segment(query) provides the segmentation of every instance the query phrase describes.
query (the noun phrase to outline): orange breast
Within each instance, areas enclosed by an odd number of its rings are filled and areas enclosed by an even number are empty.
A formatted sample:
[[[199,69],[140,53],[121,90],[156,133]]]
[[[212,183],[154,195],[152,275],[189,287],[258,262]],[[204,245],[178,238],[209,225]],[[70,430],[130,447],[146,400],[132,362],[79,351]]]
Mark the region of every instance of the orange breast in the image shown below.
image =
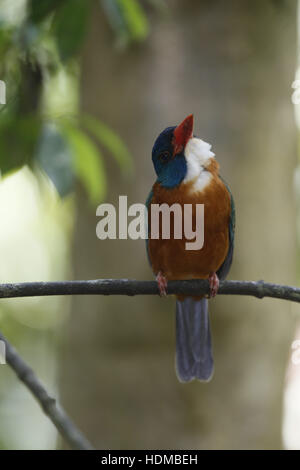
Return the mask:
[[[171,226],[170,239],[163,239],[160,226],[159,239],[151,239],[149,235],[148,249],[150,261],[155,274],[161,271],[169,280],[199,278],[207,278],[211,272],[215,272],[219,269],[226,257],[229,245],[229,235],[228,230],[231,207],[230,206],[230,196],[226,187],[214,171],[211,183],[200,192],[194,193],[192,189],[192,183],[181,184],[178,188],[170,189],[163,188],[158,182],[153,187],[153,197],[150,205],[166,203],[170,205],[178,202],[183,208],[183,204],[193,204],[193,224],[195,228],[195,204],[204,204],[204,244],[201,250],[186,250],[185,244],[190,241],[185,238],[179,239],[174,239],[173,218],[171,216]],[[149,207],[148,217],[149,233],[151,228],[151,207]]]

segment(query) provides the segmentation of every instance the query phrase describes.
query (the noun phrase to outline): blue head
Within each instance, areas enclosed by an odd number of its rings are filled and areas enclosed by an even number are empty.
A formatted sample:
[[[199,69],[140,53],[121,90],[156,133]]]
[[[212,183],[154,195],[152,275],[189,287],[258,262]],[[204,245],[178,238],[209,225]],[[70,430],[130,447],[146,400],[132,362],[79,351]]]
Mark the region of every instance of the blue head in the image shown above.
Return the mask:
[[[189,115],[180,125],[166,128],[158,137],[155,142],[152,151],[152,159],[156,173],[158,177],[157,180],[163,187],[172,188],[180,184],[186,175],[187,169],[187,165],[184,153],[184,149],[186,144],[193,134],[193,115]]]

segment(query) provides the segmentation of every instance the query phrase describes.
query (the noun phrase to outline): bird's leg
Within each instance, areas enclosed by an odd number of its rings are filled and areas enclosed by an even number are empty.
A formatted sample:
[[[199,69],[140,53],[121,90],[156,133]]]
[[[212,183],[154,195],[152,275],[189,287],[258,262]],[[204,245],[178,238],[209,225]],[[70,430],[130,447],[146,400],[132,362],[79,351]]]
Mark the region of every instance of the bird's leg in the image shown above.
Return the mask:
[[[219,279],[216,273],[214,272],[209,274],[209,279],[210,292],[209,297],[211,298],[216,296],[219,288]]]
[[[167,290],[167,278],[163,275],[161,271],[159,271],[156,277],[156,280],[157,282],[160,295],[162,297],[167,295],[166,288]]]

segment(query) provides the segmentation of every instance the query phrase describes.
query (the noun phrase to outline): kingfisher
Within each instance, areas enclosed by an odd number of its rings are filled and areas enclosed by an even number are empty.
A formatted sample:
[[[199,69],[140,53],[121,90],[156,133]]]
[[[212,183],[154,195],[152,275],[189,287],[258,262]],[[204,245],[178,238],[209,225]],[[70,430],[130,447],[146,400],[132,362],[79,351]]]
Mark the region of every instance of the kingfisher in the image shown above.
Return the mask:
[[[176,302],[176,371],[178,379],[182,382],[189,382],[195,379],[202,381],[210,381],[214,367],[210,323],[208,308],[208,299],[216,296],[219,286],[219,281],[226,278],[232,263],[234,243],[235,217],[234,200],[228,185],[219,174],[219,165],[211,149],[211,145],[193,135],[194,120],[193,115],[189,115],[179,125],[165,128],[157,137],[152,150],[152,159],[157,178],[148,197],[146,204],[148,211],[148,237],[146,242],[148,259],[156,278],[161,297],[166,295],[168,280],[201,279],[208,279],[210,290],[209,296],[198,296],[194,297],[178,295]],[[158,237],[151,238],[151,208],[152,204],[159,205],[166,204],[170,207],[174,204],[179,204],[183,210],[186,203],[192,206],[192,222],[195,227],[196,204],[204,204],[204,241],[201,249],[187,250],[185,234],[180,238],[174,236],[174,230],[170,231],[169,238],[164,238],[160,227]]]

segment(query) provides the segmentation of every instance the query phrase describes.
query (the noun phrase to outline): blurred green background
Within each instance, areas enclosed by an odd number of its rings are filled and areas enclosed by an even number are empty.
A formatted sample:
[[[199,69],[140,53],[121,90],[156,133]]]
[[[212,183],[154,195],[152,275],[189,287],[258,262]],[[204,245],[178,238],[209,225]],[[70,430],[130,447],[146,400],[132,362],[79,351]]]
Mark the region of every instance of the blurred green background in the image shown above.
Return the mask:
[[[160,131],[194,112],[196,134],[212,144],[223,175],[230,185],[236,201],[237,220],[235,257],[230,275],[232,279],[260,279],[292,285],[297,284],[297,213],[299,188],[296,121],[291,96],[297,64],[297,0],[287,0],[105,0],[0,0],[0,79],[6,82],[6,105],[0,105],[0,215],[0,282],[70,279],[121,278],[152,279],[143,240],[97,240],[96,233],[96,208],[103,201],[117,204],[119,195],[128,195],[128,203],[144,202],[155,179],[150,155],[153,142]],[[123,449],[184,448],[189,449],[300,448],[299,370],[290,361],[292,339],[297,338],[298,306],[282,301],[229,296],[210,301],[216,368],[211,383],[179,384],[174,369],[174,300],[152,297],[106,297],[87,296],[2,300],[0,306],[0,328],[64,405],[70,415],[96,448]],[[52,425],[6,365],[0,365],[0,449],[40,449],[65,447]]]

